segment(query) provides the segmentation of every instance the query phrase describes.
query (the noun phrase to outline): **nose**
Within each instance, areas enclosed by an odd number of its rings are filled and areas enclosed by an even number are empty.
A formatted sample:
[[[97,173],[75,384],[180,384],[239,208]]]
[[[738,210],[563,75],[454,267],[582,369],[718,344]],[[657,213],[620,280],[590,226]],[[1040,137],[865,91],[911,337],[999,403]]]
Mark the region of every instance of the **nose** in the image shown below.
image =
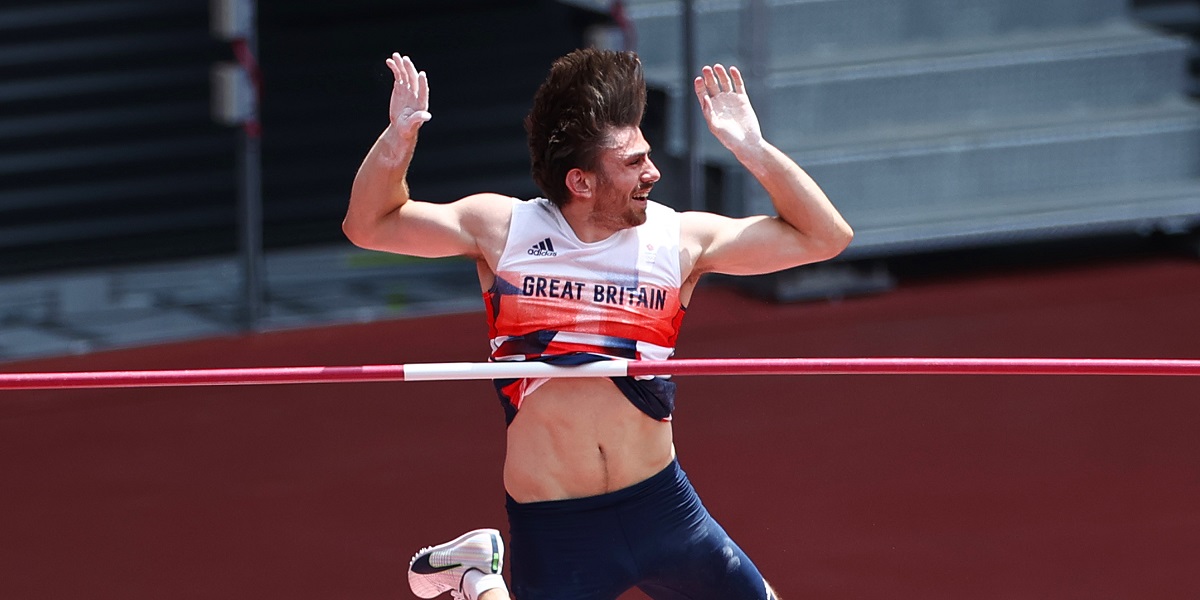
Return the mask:
[[[652,184],[657,182],[661,178],[661,174],[653,162],[647,156],[646,163],[646,169],[642,172],[641,181],[644,183]]]

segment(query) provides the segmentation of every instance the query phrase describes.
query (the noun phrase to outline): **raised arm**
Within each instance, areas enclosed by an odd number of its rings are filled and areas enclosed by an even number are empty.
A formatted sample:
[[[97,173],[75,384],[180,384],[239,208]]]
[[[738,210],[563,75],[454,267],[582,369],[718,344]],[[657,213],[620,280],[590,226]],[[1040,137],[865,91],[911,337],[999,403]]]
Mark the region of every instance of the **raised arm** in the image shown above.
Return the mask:
[[[737,219],[701,212],[684,213],[681,224],[685,242],[694,244],[691,277],[707,272],[743,275],[767,273],[835,257],[851,242],[853,231],[813,179],[795,162],[763,138],[758,119],[750,103],[741,74],[736,67],[703,66],[702,76],[695,79],[695,92],[709,129],[766,190],[778,216],[760,216]]]
[[[432,117],[429,108],[429,87],[426,74],[417,70],[409,57],[395,54],[385,62],[395,77],[389,108],[389,124],[373,145],[359,168],[352,186],[348,210],[343,223],[343,230],[349,240],[360,247],[416,256],[435,257],[462,255],[480,258],[484,253],[480,245],[504,217],[504,211],[509,205],[502,196],[494,194],[478,194],[447,204],[435,204],[411,199],[406,177],[416,146],[418,129]]]

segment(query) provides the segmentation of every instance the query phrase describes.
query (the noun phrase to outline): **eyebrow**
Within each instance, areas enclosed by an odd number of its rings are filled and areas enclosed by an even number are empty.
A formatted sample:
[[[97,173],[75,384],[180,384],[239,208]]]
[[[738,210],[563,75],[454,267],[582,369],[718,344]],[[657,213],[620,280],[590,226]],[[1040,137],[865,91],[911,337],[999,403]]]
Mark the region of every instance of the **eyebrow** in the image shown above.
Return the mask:
[[[621,155],[623,161],[632,160],[636,158],[641,158],[647,156],[651,153],[651,149],[647,149],[645,150],[641,150]]]

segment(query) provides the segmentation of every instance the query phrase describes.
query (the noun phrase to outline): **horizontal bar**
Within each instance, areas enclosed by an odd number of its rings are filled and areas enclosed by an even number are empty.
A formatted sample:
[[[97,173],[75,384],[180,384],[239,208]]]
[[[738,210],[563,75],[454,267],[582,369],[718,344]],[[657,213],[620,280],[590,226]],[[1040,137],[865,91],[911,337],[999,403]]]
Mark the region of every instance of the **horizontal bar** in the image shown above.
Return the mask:
[[[405,365],[332,366],[136,371],[0,373],[0,389],[64,389],[370,382],[397,381],[424,381],[578,377],[740,375],[913,375],[971,374],[976,375],[1110,375],[1133,376],[1200,376],[1200,360],[1182,359],[978,358],[759,358],[755,359],[686,359],[663,361],[603,361],[574,366],[557,366],[531,361],[480,363],[420,363]]]
[[[627,375],[628,361],[612,360],[588,363],[574,366],[558,366],[540,362],[439,363],[410,364],[405,366],[404,381],[427,381],[526,378],[573,378],[596,377],[618,377]]]
[[[630,376],[661,375],[791,375],[906,374],[944,375],[953,374],[992,375],[1089,375],[1200,376],[1200,360],[1182,359],[1093,359],[1071,358],[763,358],[759,359],[684,359],[658,362],[648,361],[631,362],[628,371]]]

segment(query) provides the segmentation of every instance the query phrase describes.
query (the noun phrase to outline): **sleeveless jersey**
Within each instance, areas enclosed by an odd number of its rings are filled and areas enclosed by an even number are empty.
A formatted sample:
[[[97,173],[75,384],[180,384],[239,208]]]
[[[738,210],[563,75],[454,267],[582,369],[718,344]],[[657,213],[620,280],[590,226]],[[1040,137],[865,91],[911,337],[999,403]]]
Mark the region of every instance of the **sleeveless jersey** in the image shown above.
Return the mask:
[[[597,360],[665,360],[672,355],[685,309],[680,303],[679,216],[672,208],[649,201],[646,222],[637,227],[624,229],[599,242],[587,243],[579,240],[556,206],[548,200],[540,198],[527,201],[515,200],[507,242],[498,263],[494,286],[484,294],[491,342],[491,361],[538,360],[561,364],[575,364]],[[631,379],[613,378],[619,389],[642,411],[654,418],[668,420],[673,409],[674,384],[663,378]],[[535,379],[496,381],[510,424],[523,398],[546,380]]]

